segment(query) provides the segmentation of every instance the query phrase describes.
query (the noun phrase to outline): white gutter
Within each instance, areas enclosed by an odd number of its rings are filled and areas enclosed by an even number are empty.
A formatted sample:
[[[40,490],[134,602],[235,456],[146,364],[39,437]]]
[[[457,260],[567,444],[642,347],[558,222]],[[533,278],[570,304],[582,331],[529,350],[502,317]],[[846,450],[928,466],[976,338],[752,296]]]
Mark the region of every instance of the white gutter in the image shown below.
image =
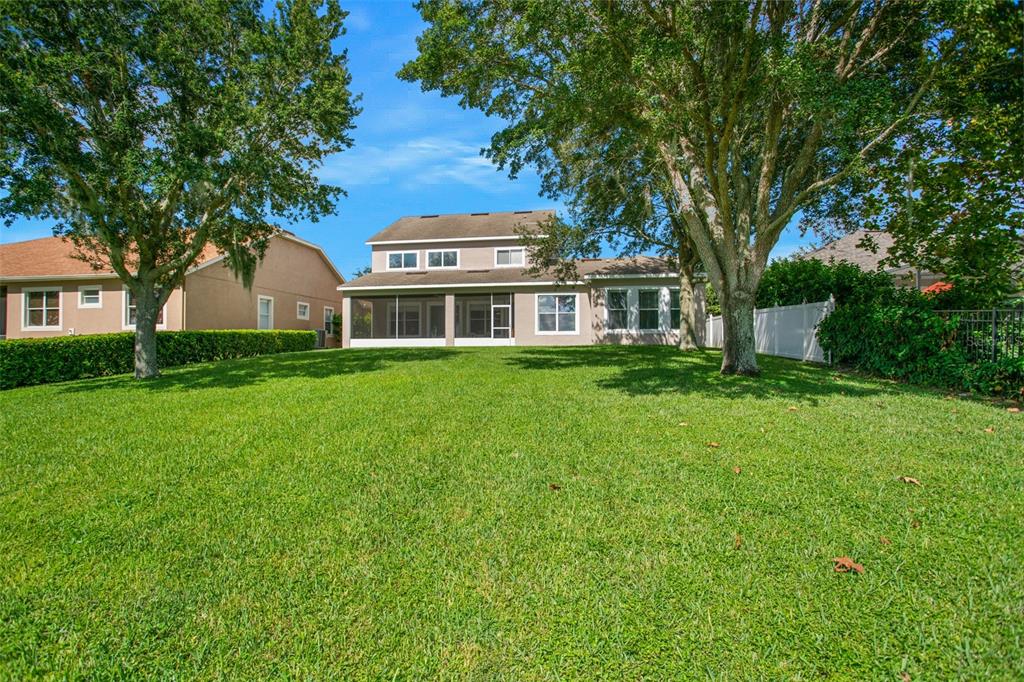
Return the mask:
[[[584,285],[585,281],[566,282],[542,281],[534,282],[489,282],[465,284],[428,284],[406,285],[385,285],[352,287],[343,285],[336,288],[342,292],[353,291],[380,291],[401,289],[405,290],[414,289],[422,290],[427,289],[439,289],[497,287],[516,287],[580,285]]]
[[[376,240],[366,241],[364,245],[398,245],[421,244],[447,243],[489,241],[521,239],[521,235],[509,235],[505,236],[481,237],[446,238],[430,239],[394,240]],[[547,235],[534,235],[538,238],[542,238]]]

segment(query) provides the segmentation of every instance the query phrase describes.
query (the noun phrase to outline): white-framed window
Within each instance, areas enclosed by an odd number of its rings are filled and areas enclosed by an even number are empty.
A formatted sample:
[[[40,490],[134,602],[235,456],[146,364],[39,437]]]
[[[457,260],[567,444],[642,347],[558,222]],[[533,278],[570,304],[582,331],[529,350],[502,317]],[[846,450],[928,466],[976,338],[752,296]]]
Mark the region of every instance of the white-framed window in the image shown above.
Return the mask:
[[[681,319],[680,290],[676,288],[669,288],[670,306],[670,329],[677,330],[679,329]]]
[[[428,269],[456,269],[459,267],[460,253],[459,249],[447,249],[445,250],[428,250],[426,253],[426,264]]]
[[[400,302],[396,310],[395,303],[391,302],[388,305],[388,318],[387,333],[389,337],[421,337],[421,308],[419,303],[405,302]]]
[[[638,326],[641,331],[656,331],[661,328],[660,319],[660,289],[639,289],[638,294],[639,322]]]
[[[541,335],[562,334],[578,334],[578,293],[570,294],[536,294],[536,333]]]
[[[611,330],[626,330],[629,326],[629,307],[628,305],[629,293],[627,289],[606,289],[606,329]]]
[[[297,310],[296,315],[299,320],[310,320],[310,306],[308,302],[298,301],[297,304]]]
[[[418,268],[418,251],[406,251],[404,252],[389,252],[387,255],[387,270],[409,270]]]
[[[259,295],[257,298],[257,310],[258,318],[257,329],[262,330],[270,330],[274,328],[274,321],[273,316],[274,310],[274,301],[273,297]]]
[[[62,289],[58,287],[49,287],[45,288],[23,288],[23,306],[22,329],[28,330],[37,329],[60,329],[62,313],[61,306],[61,295]]]
[[[324,306],[324,328],[327,334],[334,334],[334,308],[329,306]]]
[[[137,308],[134,295],[131,291],[126,288],[123,289],[122,304],[122,328],[128,330],[135,329],[137,317]],[[166,312],[166,304],[157,312],[157,328],[162,329],[166,328],[165,320]]]
[[[78,309],[102,308],[102,287],[99,285],[83,285],[78,287]]]
[[[499,247],[495,249],[495,267],[522,267],[525,263],[525,253],[523,247]]]

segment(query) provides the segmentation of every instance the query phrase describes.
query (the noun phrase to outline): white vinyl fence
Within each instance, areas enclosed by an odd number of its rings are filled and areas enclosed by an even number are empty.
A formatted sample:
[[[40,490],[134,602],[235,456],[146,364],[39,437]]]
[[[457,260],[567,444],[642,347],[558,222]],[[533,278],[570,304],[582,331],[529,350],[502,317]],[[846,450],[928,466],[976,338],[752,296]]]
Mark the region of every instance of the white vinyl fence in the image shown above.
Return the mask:
[[[834,300],[754,310],[754,320],[756,351],[759,353],[815,362],[823,362],[827,359],[819,345],[816,336],[817,325],[834,309]],[[722,316],[707,316],[705,338],[707,347],[721,348],[723,336]]]

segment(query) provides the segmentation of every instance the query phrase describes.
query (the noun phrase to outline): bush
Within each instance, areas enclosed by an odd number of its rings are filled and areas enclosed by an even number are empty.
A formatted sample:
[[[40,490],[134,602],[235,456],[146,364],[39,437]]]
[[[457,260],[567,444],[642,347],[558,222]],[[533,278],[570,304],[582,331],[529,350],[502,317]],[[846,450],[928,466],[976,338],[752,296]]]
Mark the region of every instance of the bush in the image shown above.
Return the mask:
[[[101,376],[129,373],[134,370],[134,334],[130,332],[119,333],[0,341],[0,389]],[[205,330],[201,331],[174,331],[157,333],[157,356],[161,367],[167,367],[193,363],[314,349],[316,341],[316,332],[295,330],[258,331],[254,330]]]
[[[1024,359],[1003,358],[997,361],[972,362],[956,342],[957,319],[945,319],[931,310],[931,300],[914,290],[897,290],[882,304],[863,303],[840,306],[820,323],[817,334],[822,349],[830,354],[834,362],[893,379],[959,390],[1017,397],[1024,386]]]

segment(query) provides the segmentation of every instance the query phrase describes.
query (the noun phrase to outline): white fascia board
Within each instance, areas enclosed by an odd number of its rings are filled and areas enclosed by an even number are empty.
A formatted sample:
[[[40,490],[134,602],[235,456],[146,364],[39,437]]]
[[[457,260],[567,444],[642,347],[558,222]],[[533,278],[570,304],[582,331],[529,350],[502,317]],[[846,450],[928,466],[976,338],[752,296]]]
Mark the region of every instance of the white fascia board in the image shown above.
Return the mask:
[[[56,281],[79,280],[90,280],[119,279],[115,273],[92,273],[90,274],[62,275],[42,275],[20,276],[0,276],[0,282],[35,282]]]
[[[516,239],[521,239],[522,235],[508,235],[504,236],[480,237],[443,238],[433,239],[382,240],[370,241],[366,241],[365,244],[370,246],[379,245],[399,245],[467,242],[494,241]],[[547,235],[531,235],[531,237],[543,238]]]

